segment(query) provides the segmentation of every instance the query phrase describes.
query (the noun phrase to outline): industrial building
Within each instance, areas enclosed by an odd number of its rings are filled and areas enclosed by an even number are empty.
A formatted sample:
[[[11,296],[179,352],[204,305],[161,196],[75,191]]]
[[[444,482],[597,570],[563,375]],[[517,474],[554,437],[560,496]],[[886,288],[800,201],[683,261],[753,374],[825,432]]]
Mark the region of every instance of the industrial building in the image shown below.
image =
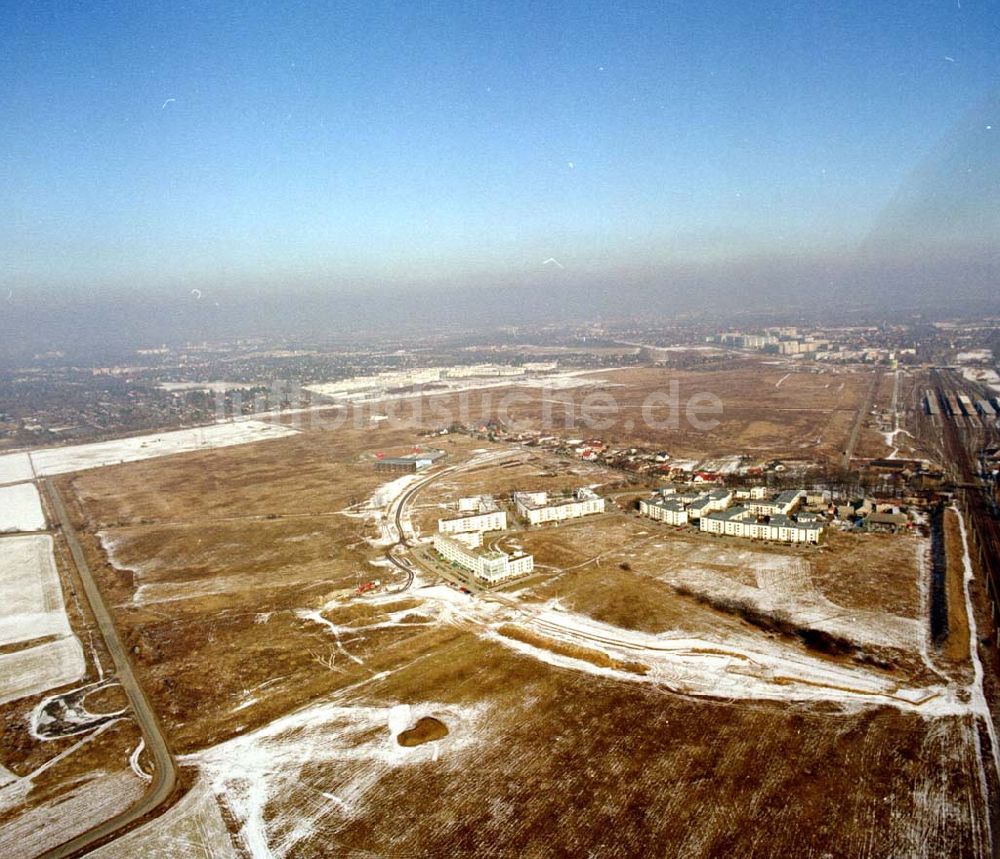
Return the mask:
[[[466,546],[457,539],[441,535],[435,535],[433,543],[435,550],[447,561],[466,569],[485,584],[494,585],[528,574],[533,570],[533,556],[528,554],[511,555],[497,550],[484,550]]]
[[[547,492],[515,492],[513,497],[518,515],[525,518],[532,526],[548,522],[565,520],[605,512],[605,500],[588,488],[584,487],[576,490],[570,498],[552,501]]]
[[[450,534],[504,530],[507,526],[506,512],[499,509],[492,496],[479,496],[474,498],[462,498],[459,503],[459,511],[464,514],[457,517],[438,519],[438,531],[443,534]],[[471,502],[475,502],[474,507]]]
[[[525,375],[525,368],[521,366],[516,366],[492,364],[476,364],[474,365],[455,366],[443,370],[442,377],[450,379],[459,379],[485,377],[507,377]]]
[[[384,471],[408,473],[414,473],[424,470],[432,465],[439,459],[446,455],[444,450],[428,450],[426,451],[417,451],[402,456],[392,457],[386,457],[380,454],[376,455],[375,471]]]

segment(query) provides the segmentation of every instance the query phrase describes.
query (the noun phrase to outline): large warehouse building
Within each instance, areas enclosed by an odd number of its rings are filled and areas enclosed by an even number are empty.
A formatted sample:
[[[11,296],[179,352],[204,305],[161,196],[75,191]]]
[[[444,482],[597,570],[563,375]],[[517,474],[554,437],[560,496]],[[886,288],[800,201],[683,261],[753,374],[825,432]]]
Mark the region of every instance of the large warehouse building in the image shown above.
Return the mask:
[[[386,471],[408,473],[413,473],[424,470],[446,454],[443,450],[428,450],[426,451],[417,451],[402,456],[392,457],[386,457],[379,454],[376,458],[375,467],[376,471]]]

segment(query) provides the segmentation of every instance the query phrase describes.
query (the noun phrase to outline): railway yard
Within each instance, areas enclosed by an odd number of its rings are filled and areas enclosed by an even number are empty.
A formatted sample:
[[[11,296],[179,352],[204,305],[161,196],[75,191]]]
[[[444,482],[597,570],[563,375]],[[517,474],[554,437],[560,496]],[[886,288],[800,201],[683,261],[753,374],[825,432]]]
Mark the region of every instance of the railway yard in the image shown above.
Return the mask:
[[[724,403],[720,422],[700,435],[684,427],[651,432],[641,411],[665,371],[646,367],[595,372],[558,392],[511,382],[465,404],[467,428],[440,434],[435,418],[457,395],[427,393],[423,424],[394,419],[303,426],[279,415],[212,442],[180,436],[116,447],[114,461],[92,449],[33,459],[66,464],[41,477],[22,461],[0,459],[0,483],[35,488],[42,522],[29,503],[0,546],[34,540],[42,598],[1,618],[0,660],[34,658],[50,675],[0,699],[0,842],[11,855],[222,856],[420,855],[543,856],[558,842],[565,855],[617,856],[656,848],[658,855],[991,855],[998,837],[997,657],[998,535],[995,490],[982,459],[997,443],[995,423],[975,404],[990,394],[951,369],[802,366],[755,362],[680,374],[682,389],[712,392]],[[747,492],[756,479],[775,489],[803,485],[803,504],[825,524],[818,546],[743,539],[652,520],[636,504],[655,490],[685,492],[704,476]],[[461,538],[489,558],[531,556],[528,570],[497,583],[442,557],[434,542],[441,520],[475,514],[474,501],[507,517],[505,527]],[[833,473],[917,461],[944,472],[937,494],[914,495],[891,476],[859,490],[877,497],[867,514],[844,516]],[[630,470],[534,440],[546,428],[554,436],[600,436],[602,449],[656,446],[693,465],[687,474]],[[597,497],[593,513],[531,525],[517,505],[518,493],[545,493],[551,505]],[[443,450],[428,466],[386,473],[385,451]],[[606,405],[611,394],[617,409],[597,430],[582,424],[581,402]],[[475,428],[499,419],[531,442]],[[743,468],[717,477],[706,464],[731,460]]]

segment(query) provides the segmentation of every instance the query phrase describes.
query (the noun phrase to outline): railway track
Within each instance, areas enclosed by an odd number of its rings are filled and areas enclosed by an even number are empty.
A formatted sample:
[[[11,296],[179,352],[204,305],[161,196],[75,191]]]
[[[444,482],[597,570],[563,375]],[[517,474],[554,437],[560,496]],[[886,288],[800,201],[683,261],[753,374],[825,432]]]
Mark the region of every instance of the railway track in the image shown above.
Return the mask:
[[[990,430],[981,423],[977,426],[963,416],[955,415],[941,419],[944,453],[961,503],[971,525],[974,545],[985,577],[995,625],[1000,616],[1000,513],[992,496],[992,489],[978,477],[976,465],[977,453],[981,446],[990,441]],[[960,387],[953,378],[939,371],[932,371],[942,398],[956,397]]]

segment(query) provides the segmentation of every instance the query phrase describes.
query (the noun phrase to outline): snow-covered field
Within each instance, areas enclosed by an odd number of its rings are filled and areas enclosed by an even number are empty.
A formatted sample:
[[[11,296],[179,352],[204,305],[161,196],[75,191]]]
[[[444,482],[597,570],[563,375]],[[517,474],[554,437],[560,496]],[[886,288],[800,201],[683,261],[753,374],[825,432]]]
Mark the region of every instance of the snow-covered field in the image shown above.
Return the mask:
[[[33,483],[21,483],[8,486],[0,486],[0,532],[21,531],[40,531],[45,529],[46,522],[37,488]]]
[[[64,604],[59,576],[55,566],[52,537],[47,534],[0,539],[0,645],[8,646],[51,637],[56,639],[33,647],[0,654],[0,703],[43,691],[78,679],[83,676],[85,667],[82,647],[70,627]]]
[[[0,704],[43,692],[49,689],[79,680],[84,674],[85,667],[83,650],[76,636],[68,636],[25,649],[0,655]]]
[[[0,485],[34,480],[30,458],[27,452],[0,455]]]
[[[131,462],[180,453],[249,443],[294,435],[298,431],[287,427],[252,420],[242,421],[87,444],[33,451],[30,456],[36,472],[41,476],[54,475],[126,462]],[[3,460],[7,457],[0,457],[0,471],[4,468]]]
[[[30,808],[0,827],[0,854],[10,857],[37,856],[60,845],[74,837],[89,826],[122,812],[139,799],[143,791],[143,784],[129,769],[112,774],[99,771],[95,776],[83,778],[69,790]]]
[[[174,859],[235,859],[236,854],[216,800],[205,780],[200,778],[178,803],[161,816],[142,827],[89,854],[92,859],[133,859],[137,857],[168,856]]]
[[[379,788],[413,777],[434,762],[459,778],[502,741],[493,731],[500,715],[491,704],[457,705],[434,700],[413,705],[377,693],[392,671],[383,671],[266,726],[183,758],[180,763],[195,766],[239,828],[235,846],[252,857],[318,855],[318,832],[331,855],[337,853],[339,833],[385,809]],[[927,717],[927,724],[952,729],[951,717],[970,714],[975,709],[957,689],[945,686],[900,687],[894,679],[860,667],[835,663],[759,635],[719,641],[673,633],[656,635],[622,629],[564,609],[555,600],[539,605],[520,605],[503,595],[474,599],[442,585],[417,587],[423,613],[442,623],[469,625],[480,635],[514,651],[561,668],[593,674],[607,680],[658,685],[684,694],[721,698],[834,704],[847,714],[888,706]],[[596,665],[500,635],[499,626],[514,622],[541,635],[587,649],[604,651],[617,659],[643,662],[651,670],[644,676]],[[438,717],[450,730],[446,738],[414,748],[399,747],[395,737],[422,716]],[[935,819],[946,813],[937,807],[945,788],[933,779],[915,789],[928,792],[926,814]],[[363,634],[365,626],[338,627],[313,610],[301,616],[327,628],[332,637]],[[521,771],[513,749],[510,764],[498,778],[510,778]],[[402,624],[410,606],[377,625]],[[973,739],[968,731],[960,737],[963,754]]]
[[[351,705],[346,699],[355,686],[328,700],[283,717],[258,730],[181,759],[181,763],[197,765],[223,803],[240,824],[239,841],[244,851],[254,857],[295,856],[303,843],[320,828],[335,833],[339,822],[365,814],[367,796],[381,778],[395,769],[433,760],[455,758],[476,741],[476,727],[486,708],[443,704],[398,705],[383,707]],[[450,731],[442,740],[410,748],[400,746],[395,738],[400,730],[424,715],[439,717]]]
[[[50,636],[67,636],[72,635],[64,605],[59,576],[55,565],[52,536],[47,535],[28,535],[0,539],[0,646]]]
[[[917,621],[885,612],[845,608],[827,599],[812,582],[807,563],[796,557],[742,549],[727,549],[713,546],[693,548],[686,557],[686,563],[678,568],[661,572],[659,577],[671,584],[685,586],[696,592],[747,602],[766,612],[781,611],[802,625],[828,632],[864,645],[885,646],[915,651],[919,645],[921,627]],[[740,582],[736,577],[717,571],[714,566],[750,572],[755,580],[752,585]],[[926,547],[923,542],[914,542],[914,550],[919,553]]]
[[[726,475],[733,475],[738,473],[742,463],[739,455],[706,460],[699,464],[699,470],[714,472]]]
[[[831,701],[846,707],[892,704],[903,709],[912,708],[929,715],[960,715],[969,710],[951,688],[940,686],[905,688],[862,668],[842,666],[820,658],[804,655],[785,645],[762,638],[721,642],[669,633],[654,635],[609,626],[582,615],[550,607],[529,618],[525,625],[545,635],[586,647],[597,647],[622,660],[639,660],[650,667],[649,674],[630,678],[656,682],[682,693],[717,697],[799,701]],[[566,667],[574,662],[581,670],[612,676],[628,676],[624,673],[561,656],[497,635],[496,641]]]

